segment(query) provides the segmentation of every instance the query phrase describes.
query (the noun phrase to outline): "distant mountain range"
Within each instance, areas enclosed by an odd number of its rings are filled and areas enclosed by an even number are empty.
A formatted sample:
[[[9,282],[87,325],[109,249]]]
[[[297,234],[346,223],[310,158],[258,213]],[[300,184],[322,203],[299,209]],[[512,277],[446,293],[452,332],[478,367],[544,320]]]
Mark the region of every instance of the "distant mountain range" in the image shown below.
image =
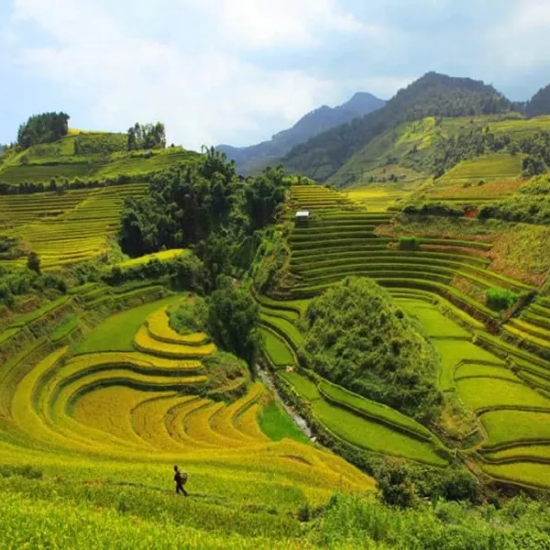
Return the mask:
[[[295,146],[282,161],[289,169],[320,181],[325,181],[338,171],[352,156],[374,138],[389,129],[405,122],[422,119],[426,117],[453,117],[495,114],[512,110],[515,106],[494,88],[481,82],[466,78],[456,78],[432,72],[426,74],[406,88],[400,91],[380,109],[364,117],[333,128]]]
[[[361,92],[355,94],[350,100],[339,106],[332,108],[325,105],[305,115],[291,128],[280,132],[273,136],[271,140],[247,147],[238,148],[227,145],[219,145],[216,149],[225,153],[229,159],[235,160],[238,172],[244,175],[252,174],[259,171],[269,163],[280,159],[290,152],[293,147],[323,132],[369,114],[383,107],[386,102],[369,93]]]

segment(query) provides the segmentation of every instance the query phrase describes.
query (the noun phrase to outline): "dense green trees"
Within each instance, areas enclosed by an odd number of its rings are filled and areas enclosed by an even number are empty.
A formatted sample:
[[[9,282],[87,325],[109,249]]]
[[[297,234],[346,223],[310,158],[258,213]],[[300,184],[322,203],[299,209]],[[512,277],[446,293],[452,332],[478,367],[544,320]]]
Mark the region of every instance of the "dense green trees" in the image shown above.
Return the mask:
[[[64,280],[60,277],[56,275],[40,275],[36,271],[28,269],[14,269],[10,270],[0,267],[0,305],[14,306],[15,302],[15,297],[29,294],[33,292],[42,293],[48,289],[57,291],[63,293],[67,292],[67,286]]]
[[[285,198],[285,192],[284,173],[281,168],[274,169],[269,166],[261,175],[251,181],[245,188],[245,194],[246,210],[250,218],[252,229],[260,229],[273,222],[277,209],[278,205],[283,203]]]
[[[305,365],[332,381],[367,397],[389,405],[409,415],[422,420],[434,419],[438,416],[442,397],[436,388],[437,356],[433,348],[414,323],[395,305],[386,291],[369,278],[350,277],[312,301],[307,310],[305,322],[305,341],[300,353]]]
[[[38,274],[36,275],[41,275],[41,262],[39,257],[35,252],[31,251],[28,256],[27,261],[27,269],[33,271]]]
[[[52,112],[31,116],[26,123],[21,125],[18,132],[17,143],[22,149],[26,149],[37,144],[50,143],[58,140],[68,134],[68,121],[70,116],[62,112],[58,113]]]
[[[228,351],[246,360],[249,365],[253,365],[256,356],[259,343],[259,335],[257,329],[259,318],[259,308],[252,298],[249,292],[241,288],[229,277],[221,277],[217,284],[218,288],[207,299],[209,310],[208,324],[209,334]]]
[[[165,127],[163,123],[159,122],[155,124],[144,124],[144,125],[137,123],[127,131],[127,146],[128,150],[164,148],[166,147],[166,142]]]
[[[258,178],[242,181],[237,177],[233,163],[227,163],[225,155],[213,149],[206,149],[200,161],[175,167],[164,173],[153,178],[150,185],[150,197],[141,199],[131,199],[126,202],[122,217],[121,246],[126,253],[136,256],[160,250],[163,246],[167,248],[189,247],[216,236],[230,240],[220,245],[227,251],[231,246],[272,222],[285,197],[285,190],[288,184],[281,169],[266,169]],[[220,248],[213,239],[208,245],[209,251],[201,255],[214,280],[220,272],[213,264],[221,265],[220,258],[207,259],[206,254],[211,255],[214,248]]]

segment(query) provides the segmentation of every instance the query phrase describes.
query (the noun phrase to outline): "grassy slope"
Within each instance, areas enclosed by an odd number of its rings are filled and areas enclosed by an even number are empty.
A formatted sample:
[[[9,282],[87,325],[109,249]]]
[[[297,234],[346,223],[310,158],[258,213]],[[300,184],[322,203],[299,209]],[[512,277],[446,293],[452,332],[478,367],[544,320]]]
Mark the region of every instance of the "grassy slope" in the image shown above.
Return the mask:
[[[130,351],[134,350],[133,340],[139,329],[149,315],[162,307],[169,306],[181,300],[181,296],[172,296],[156,302],[137,307],[110,317],[88,335],[85,341],[76,348],[75,353],[95,353],[105,351]]]
[[[308,443],[309,439],[294,423],[287,414],[279,402],[275,400],[270,400],[262,409],[258,418],[259,425],[264,433],[273,441],[279,441],[285,438],[290,438],[303,443]]]
[[[399,185],[401,190],[410,190],[418,187],[427,181],[428,174],[416,172],[400,165],[400,161],[415,147],[421,152],[441,137],[449,137],[456,134],[461,130],[475,126],[484,128],[488,126],[495,135],[508,134],[516,141],[539,131],[550,129],[550,117],[546,116],[528,120],[518,118],[507,120],[498,120],[502,117],[481,116],[472,117],[444,118],[438,126],[433,117],[401,125],[375,137],[365,147],[350,158],[327,182],[338,187],[356,186],[379,187],[382,182],[387,187],[385,180],[393,173],[400,178]],[[492,155],[491,158],[463,162],[439,181],[446,186],[455,183],[477,182],[481,179],[488,181],[510,181],[521,175],[521,156],[499,155]]]
[[[145,174],[166,168],[178,162],[188,162],[200,157],[197,153],[178,147],[153,152],[149,158],[141,152],[127,152],[123,151],[107,153],[83,154],[77,155],[75,151],[75,144],[78,134],[72,133],[56,143],[35,146],[17,155],[9,157],[0,167],[0,181],[15,185],[25,182],[48,182],[52,178],[66,177],[70,180],[77,178],[91,178],[95,179],[115,177],[121,175],[132,175]],[[99,137],[107,135],[116,137],[120,134],[107,134],[99,132],[92,132],[85,135]]]

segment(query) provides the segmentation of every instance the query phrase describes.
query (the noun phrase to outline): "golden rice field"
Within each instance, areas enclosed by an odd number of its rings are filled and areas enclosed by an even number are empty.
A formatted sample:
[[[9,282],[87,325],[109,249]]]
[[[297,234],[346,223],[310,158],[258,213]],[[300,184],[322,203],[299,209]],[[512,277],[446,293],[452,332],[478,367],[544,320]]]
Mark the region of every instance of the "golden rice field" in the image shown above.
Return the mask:
[[[225,355],[210,363],[219,353],[205,334],[191,335],[179,341],[169,325],[165,301],[127,311],[116,326],[108,320],[92,331],[89,346],[56,346],[43,339],[36,342],[31,352],[15,357],[0,374],[0,471],[19,468],[14,475],[0,475],[0,493],[8,498],[16,492],[21,503],[31,497],[47,506],[54,502],[58,511],[71,506],[76,518],[83,516],[88,505],[105,512],[126,510],[138,517],[156,518],[161,513],[186,534],[196,532],[197,548],[212,546],[218,536],[226,535],[226,547],[249,547],[252,541],[264,547],[299,547],[303,530],[296,516],[300,507],[324,505],[335,491],[358,492],[370,491],[375,487],[372,479],[329,451],[285,437],[274,442],[265,434],[258,418],[273,397],[261,382],[252,382],[246,366],[223,367]],[[173,495],[172,464],[178,464],[190,476],[186,488],[191,496],[187,499]],[[134,350],[127,350],[122,335],[128,333],[129,324],[121,322],[131,317],[138,330],[133,334]],[[31,482],[25,476],[39,470],[41,478]],[[29,523],[40,514],[32,510]],[[23,531],[20,526],[12,536]]]
[[[23,250],[36,252],[40,256],[43,269],[52,270],[97,257],[108,248],[109,238],[115,236],[119,228],[122,209],[125,198],[143,196],[147,191],[147,184],[128,184],[94,189],[70,190],[60,194],[50,192],[27,195],[8,195],[0,196],[0,228],[5,235],[16,238],[21,242]],[[0,260],[0,265],[24,265],[25,258],[13,260]]]

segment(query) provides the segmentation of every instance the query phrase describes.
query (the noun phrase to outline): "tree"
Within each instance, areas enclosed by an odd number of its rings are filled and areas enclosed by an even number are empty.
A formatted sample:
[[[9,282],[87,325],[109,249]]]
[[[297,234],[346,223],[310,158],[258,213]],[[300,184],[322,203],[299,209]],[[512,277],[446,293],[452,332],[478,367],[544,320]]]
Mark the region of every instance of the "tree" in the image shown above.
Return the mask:
[[[25,149],[38,144],[55,142],[68,134],[68,121],[71,118],[64,112],[57,113],[53,112],[39,115],[34,115],[29,118],[27,122],[19,127],[17,142],[20,147]]]
[[[34,271],[37,275],[41,275],[41,262],[39,256],[33,251],[31,251],[28,256],[27,261],[27,268],[32,271]]]
[[[271,167],[266,168],[261,175],[254,179],[245,189],[245,200],[247,212],[250,217],[252,230],[261,229],[273,221],[280,205],[284,202],[286,189],[288,185],[284,178],[284,171],[280,166],[275,169]]]
[[[531,155],[524,158],[522,164],[523,172],[524,176],[528,177],[532,177],[536,175],[542,174],[546,172],[547,168],[543,158],[539,155]]]
[[[228,277],[220,277],[217,290],[208,298],[209,314],[208,324],[210,333],[213,337],[223,348],[247,361],[250,366],[254,365],[259,343],[258,325],[259,319],[259,308],[252,298],[250,293],[240,288]]]
[[[129,151],[143,149],[166,148],[166,142],[165,127],[163,123],[159,122],[155,124],[148,124],[142,125],[137,123],[127,131],[127,142]]]

